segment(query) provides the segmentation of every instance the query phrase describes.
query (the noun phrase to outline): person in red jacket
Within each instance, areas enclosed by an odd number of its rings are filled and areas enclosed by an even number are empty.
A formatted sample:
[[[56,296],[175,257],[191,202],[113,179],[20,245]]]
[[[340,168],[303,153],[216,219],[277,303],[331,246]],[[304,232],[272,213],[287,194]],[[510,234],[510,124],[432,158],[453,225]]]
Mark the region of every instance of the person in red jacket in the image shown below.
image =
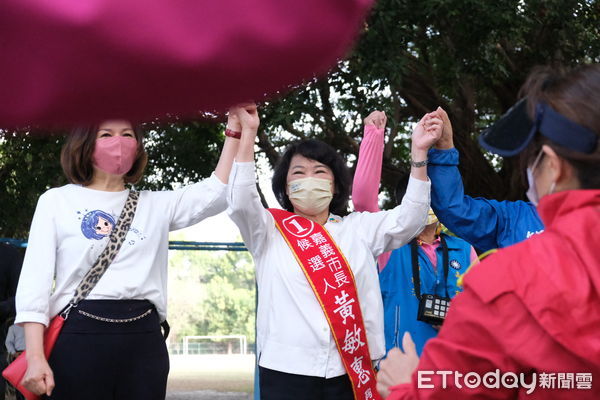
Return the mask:
[[[600,115],[597,108],[600,101],[600,64],[590,64],[568,71],[556,71],[546,68],[536,70],[528,79],[523,89],[525,100],[517,104],[496,128],[487,131],[482,140],[486,147],[498,153],[522,152],[522,159],[526,162],[530,186],[528,196],[534,204],[540,199],[538,209],[546,228],[544,233],[499,251],[468,272],[464,280],[464,292],[455,298],[444,325],[438,336],[428,342],[419,361],[409,335],[403,339],[404,352],[395,348],[382,363],[378,378],[378,390],[386,399],[459,399],[466,398],[507,399],[517,398],[540,399],[600,399],[600,252],[597,247],[600,242]],[[516,121],[528,121],[519,117],[519,111],[531,118],[528,129],[517,129]]]

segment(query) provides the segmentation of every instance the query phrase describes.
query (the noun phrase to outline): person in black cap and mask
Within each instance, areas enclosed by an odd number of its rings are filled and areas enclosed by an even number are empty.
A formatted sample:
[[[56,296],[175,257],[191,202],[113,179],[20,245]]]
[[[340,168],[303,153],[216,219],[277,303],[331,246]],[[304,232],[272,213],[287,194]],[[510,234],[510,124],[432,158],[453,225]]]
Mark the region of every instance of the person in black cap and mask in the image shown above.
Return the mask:
[[[516,245],[500,250],[466,274],[463,293],[455,298],[439,335],[428,342],[419,361],[409,336],[404,338],[404,352],[394,348],[382,363],[378,378],[378,391],[388,399],[479,398],[494,399],[523,398],[529,394],[534,398],[553,399],[598,399],[600,395],[600,335],[600,253],[597,248],[600,238],[600,137],[600,63],[582,66],[567,72],[543,69],[533,72],[524,87],[525,100],[515,108],[523,107],[532,122],[513,133],[513,140],[491,144],[486,135],[487,146],[506,152],[522,152],[530,182],[529,198],[536,206],[546,228],[544,232]],[[500,134],[501,126],[490,130]]]
[[[438,218],[449,230],[470,243],[479,250],[483,251],[510,246],[543,231],[544,227],[533,203],[522,201],[500,201],[482,198],[473,198],[464,194],[464,187],[458,167],[459,161],[459,152],[454,148],[452,127],[447,113],[439,107],[436,111],[444,122],[443,136],[428,153],[429,166],[428,171],[432,183],[431,206]],[[521,131],[530,129],[531,122],[525,111],[525,103],[521,101],[507,112],[495,125],[480,136],[480,144],[486,149],[504,157],[517,155],[521,149],[510,145],[518,143]]]

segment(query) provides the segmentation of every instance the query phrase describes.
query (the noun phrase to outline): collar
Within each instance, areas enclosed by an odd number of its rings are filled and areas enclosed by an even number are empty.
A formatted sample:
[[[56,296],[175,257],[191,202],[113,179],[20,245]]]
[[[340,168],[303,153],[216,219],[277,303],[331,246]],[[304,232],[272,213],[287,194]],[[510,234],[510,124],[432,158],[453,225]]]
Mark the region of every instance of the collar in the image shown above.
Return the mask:
[[[417,243],[419,246],[428,245],[433,246],[431,245],[439,244],[441,241],[441,239],[439,235],[438,235],[435,240],[431,243],[427,243],[419,239],[417,239]]]
[[[593,207],[600,207],[600,190],[596,189],[582,189],[580,190],[568,190],[544,196],[540,201],[537,209],[540,216],[546,227],[551,227],[561,217],[571,213],[582,208]]]

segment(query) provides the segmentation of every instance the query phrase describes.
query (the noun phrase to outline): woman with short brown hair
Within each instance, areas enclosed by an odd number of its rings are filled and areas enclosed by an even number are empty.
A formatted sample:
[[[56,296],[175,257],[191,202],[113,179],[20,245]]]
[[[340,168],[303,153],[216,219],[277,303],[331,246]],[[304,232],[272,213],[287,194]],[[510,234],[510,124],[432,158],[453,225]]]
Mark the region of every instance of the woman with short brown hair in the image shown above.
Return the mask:
[[[94,178],[93,157],[96,140],[96,132],[98,132],[100,125],[91,125],[74,128],[64,144],[61,154],[61,165],[66,176],[70,183],[87,186]],[[132,125],[131,132],[137,143],[135,157],[130,169],[123,175],[123,179],[126,184],[136,184],[143,176],[144,170],[147,164],[148,157],[144,147],[143,137],[143,133],[140,126]]]
[[[61,161],[65,174],[71,183],[62,187],[50,189],[40,197],[31,226],[29,241],[16,296],[17,320],[25,328],[28,369],[22,383],[31,392],[59,400],[72,399],[104,400],[115,399],[164,400],[169,367],[168,354],[159,324],[166,320],[168,231],[186,227],[226,210],[225,190],[233,159],[238,147],[240,126],[234,116],[228,122],[224,147],[213,175],[206,180],[172,191],[142,191],[138,193],[137,207],[128,215],[120,211],[130,202],[130,190],[124,185],[137,182],[141,177],[147,161],[141,131],[125,120],[108,120],[94,127],[74,129],[64,145]],[[94,287],[84,300],[72,306],[73,296],[84,276],[102,257],[107,248],[117,254],[99,280],[89,284]],[[47,361],[43,352],[43,333],[50,320],[59,313],[68,316],[50,357]],[[120,232],[119,215],[126,219],[134,215],[130,225],[122,228],[124,238],[120,249],[113,250],[114,238]]]

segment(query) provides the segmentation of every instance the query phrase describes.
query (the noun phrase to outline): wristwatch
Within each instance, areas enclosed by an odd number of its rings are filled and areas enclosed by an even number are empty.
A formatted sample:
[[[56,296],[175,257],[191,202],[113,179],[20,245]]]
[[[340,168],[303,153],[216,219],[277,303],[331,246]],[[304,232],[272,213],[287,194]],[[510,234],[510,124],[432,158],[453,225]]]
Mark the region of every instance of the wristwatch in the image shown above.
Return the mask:
[[[428,164],[428,160],[426,159],[422,161],[418,161],[418,162],[411,159],[410,164],[412,167],[419,168],[424,167]]]

